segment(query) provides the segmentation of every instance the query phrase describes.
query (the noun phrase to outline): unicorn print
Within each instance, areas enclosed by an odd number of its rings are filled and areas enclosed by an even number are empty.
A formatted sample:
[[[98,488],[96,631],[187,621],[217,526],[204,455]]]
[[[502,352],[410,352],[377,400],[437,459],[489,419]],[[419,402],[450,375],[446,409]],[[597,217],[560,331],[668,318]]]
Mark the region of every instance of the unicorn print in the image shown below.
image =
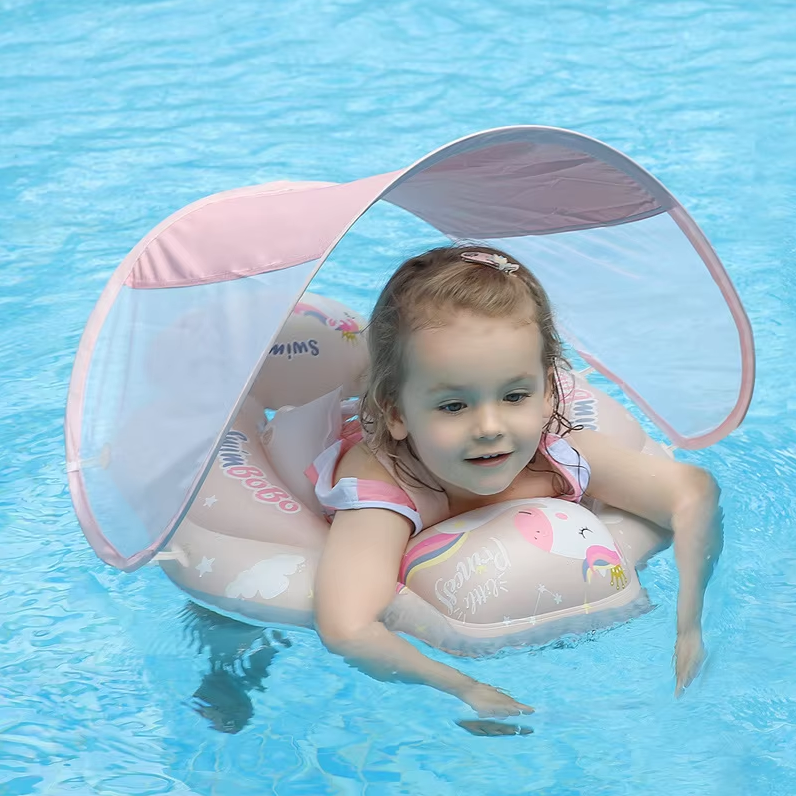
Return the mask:
[[[619,590],[627,584],[627,578],[624,572],[622,558],[609,531],[592,513],[577,505],[562,501],[547,501],[543,503],[528,502],[517,510],[513,519],[515,527],[529,543],[547,552],[583,561],[583,574],[585,582],[590,582],[595,573],[604,577],[610,571],[612,584]]]
[[[551,498],[542,500],[516,500],[484,507],[445,521],[437,526],[438,533],[458,536],[477,530],[493,519],[506,514],[512,514],[514,526],[526,541],[545,552],[581,560],[583,564],[583,578],[589,583],[595,573],[604,577],[610,572],[612,584],[620,591],[628,584],[623,559],[610,532],[596,516],[578,504]]]
[[[344,339],[352,341],[361,333],[361,329],[353,316],[345,313],[343,319],[335,319],[316,307],[303,302],[299,302],[294,306],[293,314],[312,317],[317,319],[323,324],[341,333]]]

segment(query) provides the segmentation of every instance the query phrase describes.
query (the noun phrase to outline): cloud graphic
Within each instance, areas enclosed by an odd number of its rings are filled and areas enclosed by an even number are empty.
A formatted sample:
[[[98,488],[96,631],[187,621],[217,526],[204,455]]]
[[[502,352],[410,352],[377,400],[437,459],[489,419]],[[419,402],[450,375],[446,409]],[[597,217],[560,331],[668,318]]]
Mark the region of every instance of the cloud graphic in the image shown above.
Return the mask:
[[[306,562],[306,558],[298,555],[280,554],[272,558],[260,561],[251,568],[240,573],[235,580],[226,587],[225,591],[226,597],[252,599],[259,593],[264,600],[272,599],[287,590],[289,586],[289,575],[295,574]]]

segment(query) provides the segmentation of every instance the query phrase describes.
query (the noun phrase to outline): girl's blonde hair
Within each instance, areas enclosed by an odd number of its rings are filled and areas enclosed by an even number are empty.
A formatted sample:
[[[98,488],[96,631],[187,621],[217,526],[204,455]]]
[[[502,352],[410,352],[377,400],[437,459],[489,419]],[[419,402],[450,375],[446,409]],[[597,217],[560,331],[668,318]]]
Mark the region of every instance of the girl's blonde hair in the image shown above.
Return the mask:
[[[400,390],[405,377],[405,344],[410,333],[439,323],[448,315],[462,311],[492,318],[510,317],[524,310],[531,299],[535,309],[528,321],[536,323],[542,337],[542,362],[545,373],[552,373],[548,388],[551,392],[552,413],[543,431],[561,434],[569,433],[574,428],[564,415],[558,369],[570,367],[562,352],[562,342],[555,327],[548,295],[533,274],[521,264],[514,273],[509,274],[489,266],[462,260],[461,255],[466,252],[480,252],[504,257],[510,263],[517,263],[511,256],[495,248],[479,245],[458,245],[438,248],[408,259],[394,273],[382,291],[373,310],[368,328],[370,363],[367,386],[360,399],[360,420],[373,448],[386,454],[394,461],[396,473],[401,479],[435,489],[440,487],[423,483],[401,461],[398,455],[400,444],[406,444],[410,455],[416,458],[410,440],[397,441],[390,434],[386,418],[398,410]]]

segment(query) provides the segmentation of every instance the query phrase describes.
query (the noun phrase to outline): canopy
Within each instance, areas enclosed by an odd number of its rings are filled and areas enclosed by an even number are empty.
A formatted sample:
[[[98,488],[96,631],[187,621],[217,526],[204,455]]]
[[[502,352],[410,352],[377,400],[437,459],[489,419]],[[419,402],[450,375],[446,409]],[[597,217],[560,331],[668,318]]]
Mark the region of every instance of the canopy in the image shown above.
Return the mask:
[[[311,279],[352,224],[378,200],[399,206],[453,239],[478,240],[504,249],[533,270],[549,292],[562,334],[585,361],[620,387],[675,445],[686,448],[703,448],[723,438],[741,422],[751,399],[754,379],[753,341],[748,319],[721,262],[692,218],[656,179],[623,154],[585,135],[557,128],[519,126],[484,131],[443,146],[406,169],[342,184],[281,182],[224,192],[200,200],[173,214],[145,237],[121,263],[100,296],[80,342],[70,384],[65,424],[68,478],[76,513],[90,543],[105,562],[129,571],[141,566],[166,544],[187,511],[277,334]]]

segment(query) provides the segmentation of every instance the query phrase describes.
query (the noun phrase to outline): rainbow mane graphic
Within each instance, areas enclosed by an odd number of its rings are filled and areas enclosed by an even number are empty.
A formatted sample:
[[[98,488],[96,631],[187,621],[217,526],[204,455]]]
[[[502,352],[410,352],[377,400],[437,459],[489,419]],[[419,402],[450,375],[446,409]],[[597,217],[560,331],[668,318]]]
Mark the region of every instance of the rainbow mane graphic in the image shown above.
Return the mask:
[[[622,562],[617,552],[599,545],[591,545],[586,552],[586,558],[583,563],[583,572],[584,580],[590,583],[593,574],[598,572],[604,577],[607,570],[611,573],[611,584],[615,586],[618,592],[627,585],[627,577],[622,566]]]
[[[399,574],[400,582],[408,586],[410,579],[417,571],[442,562],[454,555],[466,540],[466,533],[458,534],[437,534],[416,545],[403,560]]]
[[[318,320],[323,324],[341,333],[344,339],[351,341],[355,340],[356,336],[361,333],[361,329],[353,318],[347,317],[338,321],[317,308],[309,304],[298,302],[293,309],[294,314],[312,317]]]

